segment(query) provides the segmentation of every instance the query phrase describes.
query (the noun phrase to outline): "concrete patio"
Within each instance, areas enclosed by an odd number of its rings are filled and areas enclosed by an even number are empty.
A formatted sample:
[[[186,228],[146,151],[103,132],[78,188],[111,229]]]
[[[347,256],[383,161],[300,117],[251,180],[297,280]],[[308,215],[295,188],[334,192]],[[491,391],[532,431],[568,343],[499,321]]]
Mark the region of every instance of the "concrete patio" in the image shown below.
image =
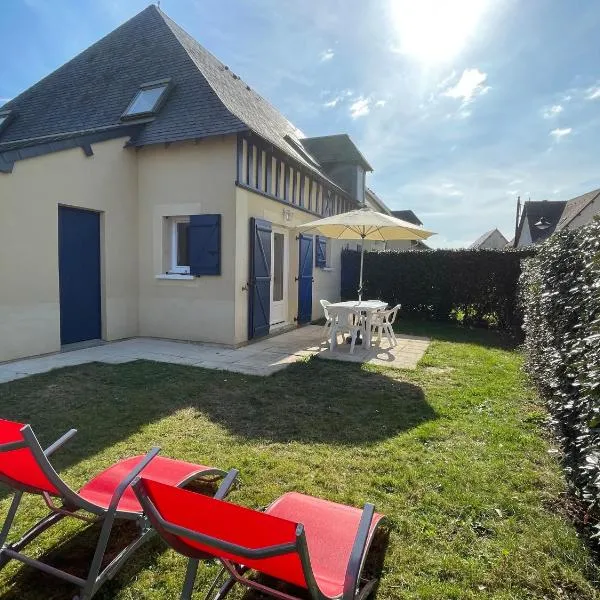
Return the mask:
[[[373,364],[381,366],[410,369],[414,369],[429,345],[429,339],[415,336],[398,335],[398,345],[391,349],[385,340],[380,347],[373,346],[368,352],[357,346],[352,356],[347,344],[339,346],[331,353],[322,338],[322,327],[310,325],[289,332],[271,336],[238,349],[233,349],[215,345],[183,342],[148,338],[135,338],[83,348],[66,350],[58,353],[0,364],[0,383],[6,382],[59,368],[93,362],[124,363],[142,359],[230,371],[260,376],[267,376],[283,369],[290,364],[314,355],[326,359]]]

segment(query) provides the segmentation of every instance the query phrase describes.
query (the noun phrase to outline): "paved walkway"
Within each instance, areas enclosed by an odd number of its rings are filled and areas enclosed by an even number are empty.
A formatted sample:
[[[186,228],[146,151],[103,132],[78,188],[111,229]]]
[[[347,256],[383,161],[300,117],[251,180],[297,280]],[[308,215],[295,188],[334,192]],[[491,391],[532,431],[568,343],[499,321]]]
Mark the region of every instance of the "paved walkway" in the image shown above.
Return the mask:
[[[311,355],[318,354],[324,358],[356,362],[363,362],[401,368],[414,368],[429,344],[428,339],[399,335],[399,345],[391,350],[383,343],[381,349],[373,348],[369,353],[357,347],[353,356],[349,354],[349,345],[340,346],[332,354],[321,340],[322,327],[311,325],[271,337],[238,349],[231,349],[215,345],[181,342],[148,338],[134,338],[81,349],[65,351],[49,355],[0,364],[0,383],[13,380],[63,367],[94,362],[123,363],[141,359],[225,370],[260,376],[267,376]]]

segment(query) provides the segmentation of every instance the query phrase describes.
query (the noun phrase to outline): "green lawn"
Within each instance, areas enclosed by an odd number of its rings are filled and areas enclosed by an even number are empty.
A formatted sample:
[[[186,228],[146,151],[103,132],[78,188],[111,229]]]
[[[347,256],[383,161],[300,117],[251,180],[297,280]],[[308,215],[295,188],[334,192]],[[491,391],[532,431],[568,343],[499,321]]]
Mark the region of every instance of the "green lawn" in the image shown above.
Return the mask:
[[[267,378],[147,362],[118,365],[96,364],[70,368],[0,385],[1,416],[31,423],[44,444],[52,441],[70,427],[78,427],[78,437],[54,456],[54,465],[74,487],[118,459],[160,444],[164,455],[241,471],[242,484],[229,499],[253,507],[263,506],[287,490],[295,490],[358,506],[369,500],[388,517],[389,541],[378,599],[470,599],[595,599],[598,571],[575,530],[565,517],[565,485],[555,454],[548,453],[554,442],[543,433],[545,414],[523,376],[521,355],[492,333],[416,324],[403,326],[435,339],[417,371],[362,368],[354,364],[312,359]],[[177,598],[184,575],[184,560],[157,541],[145,547],[97,597],[103,599],[132,600]],[[75,589],[14,562],[0,573],[0,598],[48,600],[72,597]],[[78,571],[85,562],[92,533],[73,520],[42,536],[34,551],[39,556],[60,543],[60,553],[51,553],[55,563]],[[41,498],[28,497],[17,523],[22,530],[45,512]],[[198,597],[217,567],[210,565],[199,570]],[[9,497],[0,489],[0,516],[6,514]]]

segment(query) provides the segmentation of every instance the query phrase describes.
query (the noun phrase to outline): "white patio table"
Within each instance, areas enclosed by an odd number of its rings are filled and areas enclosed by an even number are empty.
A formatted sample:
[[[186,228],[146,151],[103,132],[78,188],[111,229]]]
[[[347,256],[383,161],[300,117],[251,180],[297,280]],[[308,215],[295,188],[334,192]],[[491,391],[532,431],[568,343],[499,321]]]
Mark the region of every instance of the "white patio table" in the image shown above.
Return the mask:
[[[354,311],[358,317],[363,317],[362,321],[363,325],[363,333],[362,335],[364,348],[370,348],[371,344],[371,329],[372,315],[380,310],[384,310],[388,307],[387,303],[380,300],[351,300],[329,304],[327,308],[331,313],[335,313],[337,309],[342,309]]]

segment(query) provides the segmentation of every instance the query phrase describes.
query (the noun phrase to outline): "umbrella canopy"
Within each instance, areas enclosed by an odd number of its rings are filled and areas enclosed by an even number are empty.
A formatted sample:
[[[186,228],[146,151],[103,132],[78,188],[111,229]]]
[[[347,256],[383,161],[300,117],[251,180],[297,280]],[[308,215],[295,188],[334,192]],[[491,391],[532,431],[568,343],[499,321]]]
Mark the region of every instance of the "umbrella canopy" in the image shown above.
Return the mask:
[[[364,239],[378,241],[407,240],[424,240],[435,234],[425,230],[421,227],[386,214],[380,213],[368,208],[363,208],[310,222],[297,227],[304,231],[314,229],[326,236],[335,239],[358,240]]]
[[[308,231],[313,230],[329,238],[349,240],[366,240],[381,241],[404,240],[421,240],[429,238],[435,233],[425,230],[421,227],[386,214],[376,212],[367,207],[321,219],[300,225],[298,229],[302,231]],[[360,275],[358,292],[359,300],[362,300],[363,276],[364,242],[361,247]]]

